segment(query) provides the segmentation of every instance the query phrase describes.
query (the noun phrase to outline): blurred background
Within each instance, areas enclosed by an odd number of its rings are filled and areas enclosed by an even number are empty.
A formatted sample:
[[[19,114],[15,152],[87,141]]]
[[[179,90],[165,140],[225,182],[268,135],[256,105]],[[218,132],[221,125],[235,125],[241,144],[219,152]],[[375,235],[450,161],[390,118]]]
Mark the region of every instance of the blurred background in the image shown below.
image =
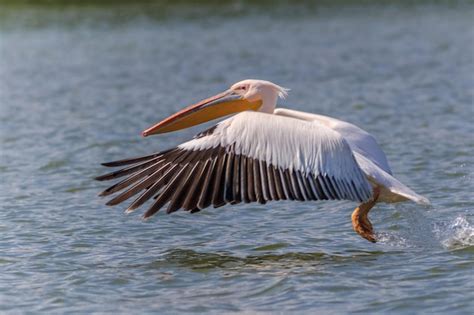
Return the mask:
[[[474,139],[474,2],[470,1],[116,1],[26,1],[0,0],[0,313],[118,312],[159,313],[434,313],[467,314],[474,309],[473,145]],[[292,90],[280,106],[337,117],[358,125],[374,135],[386,153],[396,177],[434,203],[429,209],[412,204],[378,205],[370,214],[381,242],[371,245],[352,231],[349,217],[355,205],[349,202],[317,203],[279,202],[263,206],[248,204],[206,210],[194,215],[181,211],[169,216],[162,213],[143,223],[140,212],[126,217],[124,207],[107,208],[97,194],[106,187],[92,178],[104,172],[99,163],[163,150],[189,139],[206,126],[144,139],[139,136],[143,129],[188,105],[223,90],[235,82],[246,78],[267,79]]]

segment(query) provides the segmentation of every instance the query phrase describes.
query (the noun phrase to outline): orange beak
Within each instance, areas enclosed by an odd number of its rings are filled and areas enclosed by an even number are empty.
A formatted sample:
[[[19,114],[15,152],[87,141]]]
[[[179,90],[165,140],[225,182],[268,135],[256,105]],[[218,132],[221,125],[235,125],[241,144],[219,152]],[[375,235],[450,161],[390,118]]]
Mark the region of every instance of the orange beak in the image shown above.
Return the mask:
[[[165,133],[179,130],[187,128],[228,115],[247,110],[257,110],[262,105],[261,101],[250,102],[246,100],[241,96],[229,90],[204,100],[188,107],[180,111],[145,130],[141,133],[144,137],[155,134]]]

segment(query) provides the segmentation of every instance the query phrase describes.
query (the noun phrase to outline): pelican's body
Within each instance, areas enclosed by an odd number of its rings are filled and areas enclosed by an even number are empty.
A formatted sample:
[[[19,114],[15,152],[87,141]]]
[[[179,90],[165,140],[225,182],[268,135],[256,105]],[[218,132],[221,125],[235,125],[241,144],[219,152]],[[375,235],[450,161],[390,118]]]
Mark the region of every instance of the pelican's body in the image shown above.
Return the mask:
[[[228,91],[194,105],[166,119],[143,132],[143,136],[177,130],[232,113],[240,112],[173,149],[148,156],[106,163],[106,166],[130,165],[123,169],[97,178],[103,180],[129,175],[126,179],[108,188],[101,195],[108,195],[125,189],[107,204],[114,205],[140,193],[126,211],[133,211],[151,198],[155,199],[144,216],[148,218],[168,203],[168,214],[182,208],[194,213],[211,205],[215,207],[242,202],[256,202],[265,203],[272,200],[352,200],[361,203],[352,214],[353,229],[369,241],[376,242],[371,223],[366,216],[376,202],[397,202],[411,200],[421,204],[429,204],[428,200],[417,194],[394,178],[384,153],[371,135],[357,126],[330,117],[275,107],[278,97],[286,96],[286,90],[268,81],[246,80],[235,84]]]

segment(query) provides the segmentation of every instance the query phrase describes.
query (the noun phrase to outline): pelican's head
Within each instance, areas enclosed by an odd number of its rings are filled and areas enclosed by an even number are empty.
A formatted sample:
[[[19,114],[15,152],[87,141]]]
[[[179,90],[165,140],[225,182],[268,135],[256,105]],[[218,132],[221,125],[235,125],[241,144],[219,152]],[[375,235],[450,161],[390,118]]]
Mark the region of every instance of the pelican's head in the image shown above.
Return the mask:
[[[187,128],[221,117],[248,110],[259,111],[269,113],[273,113],[279,96],[283,98],[287,96],[288,89],[286,89],[268,81],[260,80],[247,79],[234,84],[228,90],[190,106],[165,119],[142,132],[145,137],[149,135],[169,132]]]

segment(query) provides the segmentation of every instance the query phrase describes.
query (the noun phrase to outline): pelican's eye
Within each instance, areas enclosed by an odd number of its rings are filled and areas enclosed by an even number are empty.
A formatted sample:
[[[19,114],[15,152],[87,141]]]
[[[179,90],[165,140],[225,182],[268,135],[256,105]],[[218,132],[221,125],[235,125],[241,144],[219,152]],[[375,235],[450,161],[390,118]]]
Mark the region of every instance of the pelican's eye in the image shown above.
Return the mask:
[[[238,86],[234,89],[237,91],[243,90],[243,91],[247,90],[247,86],[241,85],[242,86]]]

